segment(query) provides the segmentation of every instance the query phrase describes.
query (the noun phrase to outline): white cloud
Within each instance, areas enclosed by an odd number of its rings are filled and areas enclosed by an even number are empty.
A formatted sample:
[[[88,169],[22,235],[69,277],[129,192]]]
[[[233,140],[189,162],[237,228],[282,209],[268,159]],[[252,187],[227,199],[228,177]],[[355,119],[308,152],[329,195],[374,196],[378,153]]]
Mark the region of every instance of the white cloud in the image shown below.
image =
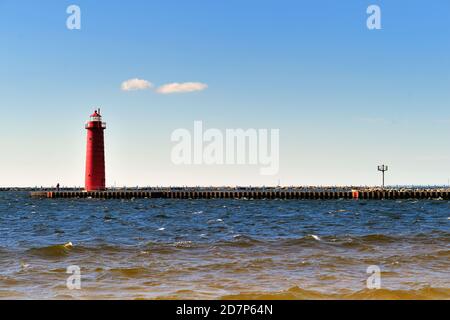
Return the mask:
[[[196,82],[187,82],[183,83],[171,83],[160,86],[157,90],[157,92],[162,94],[183,93],[206,90],[205,89],[209,86],[207,84]]]
[[[130,79],[126,81],[125,81],[121,84],[121,88],[123,91],[127,91],[144,90],[153,87],[153,84],[149,81],[136,78],[132,79]]]

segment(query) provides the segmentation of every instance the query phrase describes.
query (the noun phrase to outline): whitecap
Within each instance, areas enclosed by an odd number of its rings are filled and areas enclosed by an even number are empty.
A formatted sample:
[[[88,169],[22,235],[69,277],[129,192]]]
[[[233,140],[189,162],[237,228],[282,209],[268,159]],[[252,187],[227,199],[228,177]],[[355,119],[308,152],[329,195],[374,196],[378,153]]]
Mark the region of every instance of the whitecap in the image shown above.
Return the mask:
[[[159,228],[158,227],[158,231],[164,231],[166,229],[163,227]]]
[[[316,240],[318,241],[322,240],[321,239],[319,236],[315,235],[312,234],[311,237]]]
[[[73,246],[72,242],[69,242],[63,245],[64,248],[69,248],[73,247]]]

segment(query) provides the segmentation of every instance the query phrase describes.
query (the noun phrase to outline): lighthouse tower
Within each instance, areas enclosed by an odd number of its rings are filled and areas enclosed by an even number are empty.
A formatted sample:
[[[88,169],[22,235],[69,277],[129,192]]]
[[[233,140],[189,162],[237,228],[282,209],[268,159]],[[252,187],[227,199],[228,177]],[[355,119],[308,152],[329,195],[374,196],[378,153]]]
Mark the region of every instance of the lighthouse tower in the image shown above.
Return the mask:
[[[104,147],[104,131],[106,128],[106,124],[102,120],[100,112],[99,108],[90,116],[90,120],[86,123],[87,135],[86,163],[85,182],[85,191],[98,191],[105,190],[105,170]]]

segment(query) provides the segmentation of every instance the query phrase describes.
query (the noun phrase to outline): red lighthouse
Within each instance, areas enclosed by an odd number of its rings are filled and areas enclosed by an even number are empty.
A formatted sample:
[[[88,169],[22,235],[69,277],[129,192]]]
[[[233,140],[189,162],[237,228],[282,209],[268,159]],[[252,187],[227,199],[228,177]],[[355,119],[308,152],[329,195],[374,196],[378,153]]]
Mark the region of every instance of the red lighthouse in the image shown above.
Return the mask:
[[[104,131],[106,128],[106,124],[102,120],[100,112],[100,108],[90,116],[90,120],[86,123],[87,135],[86,163],[85,182],[85,191],[94,191],[105,190],[105,169],[104,146]]]

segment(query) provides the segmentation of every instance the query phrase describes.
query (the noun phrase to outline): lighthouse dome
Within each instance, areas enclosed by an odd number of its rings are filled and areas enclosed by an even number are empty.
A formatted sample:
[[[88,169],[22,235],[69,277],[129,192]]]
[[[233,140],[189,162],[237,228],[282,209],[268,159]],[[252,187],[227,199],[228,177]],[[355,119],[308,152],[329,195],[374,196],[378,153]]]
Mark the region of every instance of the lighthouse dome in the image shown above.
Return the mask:
[[[93,114],[90,117],[90,121],[96,121],[101,122],[102,120],[100,112],[100,109],[96,110],[95,110]]]
[[[89,117],[101,117],[99,110],[95,110],[94,113]]]

